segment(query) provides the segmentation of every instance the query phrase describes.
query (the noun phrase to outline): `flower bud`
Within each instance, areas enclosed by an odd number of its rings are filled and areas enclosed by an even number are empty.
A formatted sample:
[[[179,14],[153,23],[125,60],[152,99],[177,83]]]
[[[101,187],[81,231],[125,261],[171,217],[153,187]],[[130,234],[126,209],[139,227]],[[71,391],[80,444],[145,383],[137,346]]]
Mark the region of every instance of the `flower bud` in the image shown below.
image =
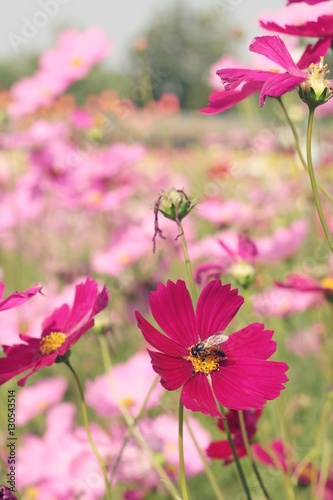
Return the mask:
[[[241,261],[231,266],[229,270],[229,274],[236,280],[238,284],[244,288],[246,288],[253,283],[255,276],[255,270],[252,265],[245,261]]]
[[[155,206],[155,210],[159,211],[167,218],[179,222],[189,213],[196,204],[195,200],[190,199],[182,190],[177,190],[173,188],[161,195],[157,202]]]

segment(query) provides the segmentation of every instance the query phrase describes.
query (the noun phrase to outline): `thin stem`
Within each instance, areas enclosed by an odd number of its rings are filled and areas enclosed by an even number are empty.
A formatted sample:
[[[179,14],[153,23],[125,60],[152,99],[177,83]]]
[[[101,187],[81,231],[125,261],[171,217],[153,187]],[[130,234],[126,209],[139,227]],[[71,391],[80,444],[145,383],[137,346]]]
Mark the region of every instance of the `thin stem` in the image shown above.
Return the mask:
[[[224,498],[216,481],[215,477],[211,471],[210,465],[209,464],[204,454],[199,446],[193,431],[192,430],[189,424],[188,420],[185,414],[185,423],[196,449],[202,460],[205,470],[206,474],[214,492],[217,499],[220,500],[224,500]]]
[[[284,105],[283,101],[281,97],[278,97],[277,99],[283,111],[287,121],[290,127],[294,137],[296,150],[298,154],[300,160],[304,169],[308,172],[308,166],[301,150],[300,145],[299,137],[296,128],[291,120],[287,111]],[[333,197],[326,189],[321,183],[317,182],[317,186],[326,197],[333,203]]]
[[[1,455],[0,456],[0,463],[1,467],[3,470],[4,483],[2,484],[6,485],[7,480],[7,476],[8,472],[7,467]],[[21,498],[22,498],[20,494],[17,490],[15,486],[14,487],[15,494],[17,498],[17,500],[21,500]]]
[[[192,268],[189,256],[188,251],[185,235],[181,222],[177,222],[178,229],[180,233],[181,237],[183,252],[188,279],[189,284],[191,293],[192,300],[195,304],[197,301],[197,293],[194,281],[193,276]]]
[[[243,411],[239,410],[238,414],[240,425],[242,436],[247,455],[250,461],[254,472],[258,480],[260,486],[266,499],[268,500],[271,498],[270,497],[265,487],[259,471],[255,462],[252,452],[248,437],[247,432]]]
[[[241,482],[245,493],[248,500],[252,500],[252,499],[248,485],[239,459],[235,448],[226,416],[226,414],[224,409],[220,404],[220,410],[222,414],[225,418],[224,417],[223,423],[227,436],[232,452],[235,462],[239,476]]]
[[[180,483],[183,500],[188,500],[189,498],[187,490],[187,486],[185,468],[184,456],[183,437],[183,429],[184,411],[184,407],[180,398],[179,403],[179,415],[178,428],[179,432],[178,439],[179,463],[180,477]]]
[[[110,480],[110,485],[112,486],[113,479],[116,471],[118,467],[123,453],[125,448],[126,447],[135,427],[140,419],[142,418],[151,394],[159,380],[159,376],[156,376],[139,410],[138,415],[134,419],[132,425],[128,427],[125,437],[120,450],[115,460],[111,471]]]
[[[312,161],[311,142],[313,123],[314,113],[314,109],[309,108],[309,112],[307,132],[307,145],[306,143],[307,160],[309,175],[313,194],[315,203],[320,220],[328,243],[332,252],[333,252],[333,240],[330,234],[323,211],[321,205],[319,197],[318,192]]]
[[[128,427],[132,429],[132,433],[139,445],[145,450],[148,455],[153,467],[159,476],[172,497],[176,500],[181,500],[177,489],[151,450],[143,435],[135,425],[134,419],[126,407],[122,402],[120,398],[117,398],[117,402],[121,413]],[[106,372],[111,374],[112,364],[108,348],[105,337],[103,335],[99,335],[100,342],[104,367]],[[111,376],[109,376],[110,387],[114,390]],[[112,391],[116,394],[116,391]]]
[[[106,499],[111,500],[111,492],[110,485],[108,480],[106,467],[104,462],[93,440],[90,430],[88,417],[87,410],[83,388],[75,370],[73,368],[68,358],[64,363],[66,364],[72,373],[76,382],[79,392],[81,403],[81,407],[83,418],[85,428],[88,440],[93,451],[101,467],[103,474],[105,484],[106,492]]]

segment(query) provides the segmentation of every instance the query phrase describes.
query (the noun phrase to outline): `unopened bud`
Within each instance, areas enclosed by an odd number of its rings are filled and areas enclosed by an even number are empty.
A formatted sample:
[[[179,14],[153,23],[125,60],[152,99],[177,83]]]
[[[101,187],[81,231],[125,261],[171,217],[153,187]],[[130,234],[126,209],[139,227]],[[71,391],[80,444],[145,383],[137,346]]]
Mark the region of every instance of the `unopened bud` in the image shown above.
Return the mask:
[[[255,276],[255,271],[254,267],[245,261],[241,261],[231,266],[229,273],[237,282],[240,285],[244,288],[246,288],[253,283]]]

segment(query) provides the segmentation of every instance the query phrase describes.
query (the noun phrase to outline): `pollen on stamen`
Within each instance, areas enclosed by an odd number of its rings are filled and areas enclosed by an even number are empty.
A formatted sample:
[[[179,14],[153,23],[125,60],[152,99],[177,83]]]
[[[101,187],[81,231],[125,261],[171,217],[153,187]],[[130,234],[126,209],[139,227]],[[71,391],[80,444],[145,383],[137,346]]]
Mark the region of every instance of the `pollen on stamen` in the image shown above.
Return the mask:
[[[208,354],[210,355],[197,356],[189,355],[186,359],[192,363],[194,372],[196,373],[201,372],[205,373],[208,376],[211,372],[219,370],[220,366],[221,357],[217,354]]]
[[[42,338],[40,344],[40,351],[43,355],[52,353],[62,345],[66,339],[66,334],[65,334],[61,332],[51,332],[50,334]]]

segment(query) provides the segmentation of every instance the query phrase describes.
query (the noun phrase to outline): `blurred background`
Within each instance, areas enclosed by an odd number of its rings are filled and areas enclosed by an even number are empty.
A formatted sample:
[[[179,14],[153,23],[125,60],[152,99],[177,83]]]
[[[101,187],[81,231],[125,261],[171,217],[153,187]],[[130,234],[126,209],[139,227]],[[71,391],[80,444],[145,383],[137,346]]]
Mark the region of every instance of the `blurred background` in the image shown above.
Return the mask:
[[[99,26],[112,43],[112,49],[107,59],[90,73],[87,79],[79,82],[70,89],[79,104],[83,102],[89,94],[112,88],[122,96],[129,96],[130,91],[142,75],[143,68],[148,67],[158,68],[162,76],[160,84],[153,89],[153,98],[158,99],[164,92],[178,95],[182,109],[197,109],[205,105],[209,94],[208,69],[224,52],[246,59],[246,50],[253,36],[264,33],[257,24],[264,5],[258,0],[247,2],[243,0],[185,0],[178,2],[171,0],[162,0],[158,2],[151,0],[112,2],[108,4],[100,0],[92,2],[77,0],[32,0],[23,3],[15,0],[8,3],[2,15],[0,38],[0,90],[8,89],[18,78],[31,75],[36,69],[39,55],[54,45],[57,34],[67,27],[83,30],[91,26]],[[274,10],[284,5],[283,0],[271,0],[265,3],[265,10]],[[131,96],[138,106],[143,105],[148,96]]]

